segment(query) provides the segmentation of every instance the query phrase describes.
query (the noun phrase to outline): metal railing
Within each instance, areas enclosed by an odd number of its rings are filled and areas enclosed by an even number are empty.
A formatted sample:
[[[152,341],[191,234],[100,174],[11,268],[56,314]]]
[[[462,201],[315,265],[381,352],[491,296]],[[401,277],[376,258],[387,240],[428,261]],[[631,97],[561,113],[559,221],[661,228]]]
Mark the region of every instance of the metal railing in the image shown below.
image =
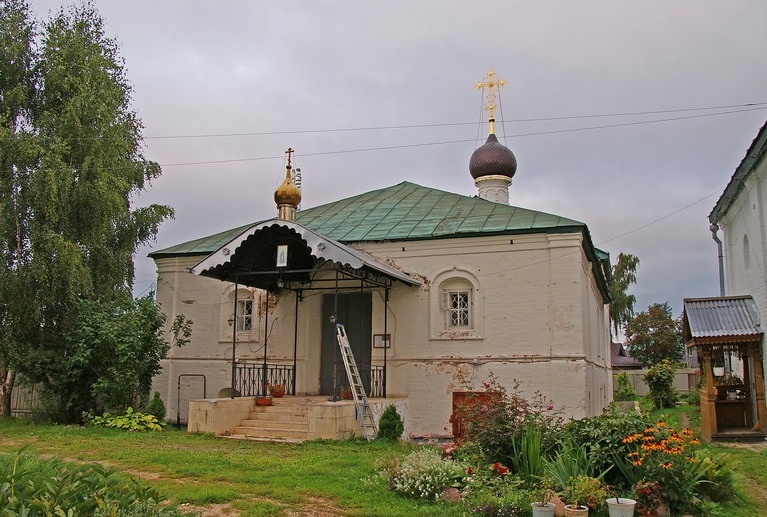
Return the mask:
[[[261,395],[265,377],[266,383],[275,385],[280,384],[284,385],[286,395],[295,395],[293,388],[293,381],[295,373],[292,365],[266,364],[266,378],[264,374],[264,365],[255,363],[237,363],[236,368],[236,390],[239,396],[252,396]],[[384,366],[374,366],[360,367],[360,374],[368,396],[372,398],[379,398],[384,396]]]
[[[240,396],[254,396],[262,394],[263,388],[265,384],[276,385],[280,384],[284,386],[286,395],[294,395],[293,388],[293,381],[295,373],[292,365],[286,365],[266,364],[266,376],[264,369],[264,364],[246,363],[238,363],[236,367],[236,390]]]

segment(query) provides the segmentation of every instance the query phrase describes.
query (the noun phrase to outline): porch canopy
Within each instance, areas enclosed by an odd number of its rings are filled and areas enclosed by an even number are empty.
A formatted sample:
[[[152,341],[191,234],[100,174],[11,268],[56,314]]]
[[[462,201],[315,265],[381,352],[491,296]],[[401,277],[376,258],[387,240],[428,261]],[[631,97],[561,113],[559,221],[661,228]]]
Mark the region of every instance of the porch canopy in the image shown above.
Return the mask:
[[[192,273],[274,292],[282,287],[298,291],[310,289],[330,289],[348,287],[390,287],[394,281],[400,281],[408,285],[421,285],[420,281],[388,265],[365,253],[323,236],[295,222],[279,219],[272,219],[249,227],[190,269]],[[317,272],[324,267],[334,269],[337,273],[334,278],[317,277]],[[278,246],[287,246],[285,260],[278,263]]]
[[[383,315],[384,335],[388,335],[387,323],[389,291],[396,280],[410,286],[420,285],[421,281],[378,260],[370,255],[323,236],[295,222],[282,219],[273,219],[248,226],[190,269],[190,273],[265,290],[267,307],[269,302],[269,294],[285,289],[295,292],[296,297],[294,329],[293,364],[289,367],[279,364],[268,364],[267,354],[268,326],[268,314],[265,314],[264,330],[263,363],[258,367],[236,362],[236,327],[233,331],[231,394],[251,394],[260,390],[265,395],[267,384],[282,384],[289,388],[289,394],[296,395],[299,304],[305,290],[325,290],[334,292],[337,300],[341,290],[385,289]],[[387,357],[385,348],[380,381],[371,381],[375,376],[370,373],[366,374],[371,394],[385,397]],[[333,347],[332,357],[333,367],[332,391],[335,400],[339,386],[337,360],[337,347]],[[360,334],[355,342],[359,346],[368,346],[370,336]],[[328,339],[334,342],[335,328],[327,337],[323,326],[323,344]],[[237,320],[237,289],[235,289],[233,321]],[[372,369],[369,364],[358,367]]]
[[[752,296],[711,297],[684,299],[683,328],[684,341],[688,350],[697,352],[702,375],[701,404],[702,434],[707,440],[747,438],[750,433],[763,437],[765,432],[765,412],[764,380],[762,360],[762,332],[757,308]],[[714,364],[729,367],[725,375],[714,375]],[[728,392],[733,392],[734,397],[728,396]]]

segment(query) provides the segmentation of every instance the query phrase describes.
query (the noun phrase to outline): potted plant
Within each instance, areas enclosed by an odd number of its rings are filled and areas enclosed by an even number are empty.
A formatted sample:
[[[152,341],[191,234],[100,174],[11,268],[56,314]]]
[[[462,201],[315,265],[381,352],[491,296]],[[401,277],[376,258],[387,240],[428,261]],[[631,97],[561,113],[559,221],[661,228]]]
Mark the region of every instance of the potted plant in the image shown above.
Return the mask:
[[[340,398],[345,400],[349,400],[353,399],[353,394],[350,386],[342,386],[339,393]]]
[[[568,517],[585,517],[589,514],[589,509],[596,509],[602,506],[607,498],[608,493],[605,487],[601,481],[595,478],[583,475],[578,475],[571,478],[568,482],[563,495],[565,502],[565,515]]]
[[[533,517],[553,517],[556,506],[552,501],[552,499],[556,493],[551,488],[541,488],[536,494],[535,496],[537,500],[531,503]]]
[[[269,384],[269,392],[272,397],[277,398],[283,397],[285,394],[285,384]]]
[[[658,509],[664,500],[665,494],[658,482],[642,479],[635,484],[634,489],[634,495],[639,515],[648,516],[657,515]]]
[[[256,396],[256,405],[259,406],[271,406],[273,401],[272,396]]]
[[[636,500],[628,498],[623,498],[618,496],[617,492],[615,492],[613,497],[608,498],[606,501],[608,508],[609,517],[633,517],[636,504]]]
[[[720,377],[724,376],[725,372],[725,368],[723,363],[721,359],[717,358],[718,359],[714,359],[712,367],[714,377]]]

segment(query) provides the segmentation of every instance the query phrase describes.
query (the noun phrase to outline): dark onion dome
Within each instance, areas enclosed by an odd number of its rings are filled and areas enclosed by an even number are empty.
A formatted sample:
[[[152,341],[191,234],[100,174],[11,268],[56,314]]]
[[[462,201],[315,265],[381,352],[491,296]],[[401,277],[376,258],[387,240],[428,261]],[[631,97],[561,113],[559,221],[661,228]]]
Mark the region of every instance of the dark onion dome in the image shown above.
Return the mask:
[[[495,134],[491,133],[485,143],[474,151],[470,159],[469,166],[469,170],[473,178],[477,179],[484,176],[495,175],[505,176],[511,178],[516,173],[517,163],[515,156],[511,150],[499,142]]]

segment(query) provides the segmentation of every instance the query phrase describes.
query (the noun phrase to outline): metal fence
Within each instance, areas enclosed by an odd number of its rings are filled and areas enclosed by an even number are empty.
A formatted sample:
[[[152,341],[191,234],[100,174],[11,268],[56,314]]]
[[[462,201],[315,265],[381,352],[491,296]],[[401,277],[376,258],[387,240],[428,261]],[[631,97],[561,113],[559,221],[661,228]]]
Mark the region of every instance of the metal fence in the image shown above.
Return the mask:
[[[295,395],[293,388],[293,383],[295,372],[292,365],[280,365],[267,363],[265,369],[264,364],[246,363],[237,363],[236,368],[236,375],[235,384],[237,393],[241,396],[255,396],[261,394],[264,384],[279,385],[284,385],[286,395]],[[384,366],[372,366],[359,369],[361,378],[365,386],[365,390],[369,397],[384,397]]]

